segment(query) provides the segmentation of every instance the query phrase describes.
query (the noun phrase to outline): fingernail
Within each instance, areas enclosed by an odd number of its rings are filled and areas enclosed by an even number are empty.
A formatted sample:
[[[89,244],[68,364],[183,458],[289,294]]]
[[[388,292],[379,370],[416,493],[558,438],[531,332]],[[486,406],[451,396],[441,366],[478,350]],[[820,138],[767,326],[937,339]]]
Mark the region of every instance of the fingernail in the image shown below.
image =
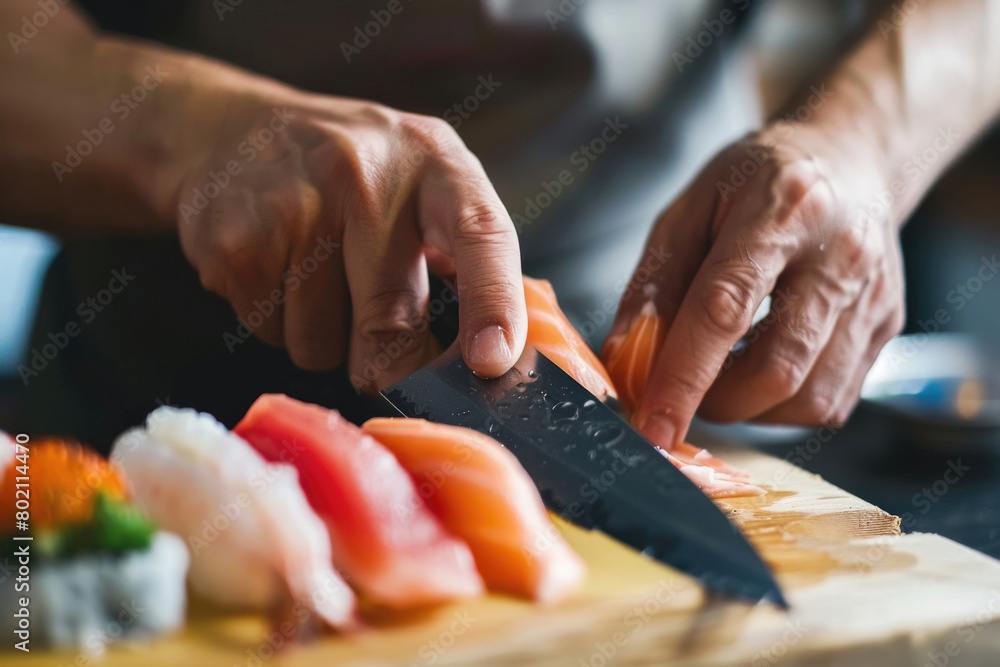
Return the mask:
[[[479,331],[475,336],[469,351],[469,360],[471,364],[480,365],[509,364],[512,360],[512,352],[508,344],[504,330],[499,326],[488,326]]]
[[[644,436],[654,444],[665,449],[669,449],[675,444],[675,440],[677,429],[673,421],[665,414],[653,414],[644,420],[640,429]]]

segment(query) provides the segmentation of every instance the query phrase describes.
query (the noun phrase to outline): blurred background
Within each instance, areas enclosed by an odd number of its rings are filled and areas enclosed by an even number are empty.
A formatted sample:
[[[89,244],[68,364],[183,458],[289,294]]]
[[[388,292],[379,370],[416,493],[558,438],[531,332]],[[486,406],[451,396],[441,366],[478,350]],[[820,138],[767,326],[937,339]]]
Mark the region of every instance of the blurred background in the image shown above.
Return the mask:
[[[289,369],[281,353],[248,343],[237,355],[222,354],[219,333],[236,324],[225,302],[199,292],[197,278],[183,264],[173,239],[60,241],[36,232],[0,225],[0,429],[73,434],[105,449],[114,435],[163,402],[212,410],[226,423],[262,389],[284,391],[362,415],[370,406],[356,404],[337,373],[318,379]],[[613,313],[600,323],[588,315],[594,304],[617,296],[609,286],[629,275],[652,220],[712,154],[778,109],[803,82],[814,80],[855,35],[874,3],[778,0],[749,6],[739,26],[699,59],[696,76],[678,77],[669,95],[630,106],[613,101],[629,98],[642,49],[607,50],[592,59],[590,85],[635,125],[574,189],[544,213],[546,224],[533,226],[522,235],[526,273],[550,279],[572,319],[599,346]],[[905,530],[936,532],[1000,557],[1000,470],[995,430],[972,431],[907,427],[906,418],[871,406],[859,409],[850,423],[806,458],[796,449],[815,435],[816,430],[728,428],[721,432],[789,459],[895,514],[914,516]],[[975,276],[983,261],[1000,251],[1000,136],[987,136],[945,176],[903,231],[907,283],[908,333],[916,333],[943,308],[950,315],[941,332],[965,332],[980,341],[1000,341],[1000,279],[985,282],[959,309],[949,293]],[[576,128],[573,109],[561,109],[547,120],[549,128],[571,128],[525,147],[518,159],[492,150],[507,137],[491,135],[490,115],[532,112],[505,108],[498,102],[458,130],[473,147],[481,146],[485,165],[513,213],[578,143],[593,137],[594,127]],[[103,25],[194,48],[196,44],[224,59],[253,59],[241,42],[218,31],[202,34],[198,44],[176,26],[204,20],[205,8],[189,16],[174,10],[159,24],[124,3],[85,3]],[[18,371],[74,314],[81,299],[99,289],[124,261],[150,286],[125,295],[38,375]],[[571,42],[575,23],[599,36],[634,27],[620,17],[654,6],[641,0],[589,1],[560,29]],[[246,0],[226,22],[227,29],[266,30],[269,25],[251,0]],[[670,6],[688,18],[672,29],[678,42],[703,18],[693,9],[698,3],[677,1]],[[943,493],[923,494],[957,461],[971,469]],[[175,327],[184,320],[213,325],[208,337]],[[264,368],[280,379],[262,388],[255,376]],[[100,272],[84,266],[80,258],[99,259]],[[238,393],[241,399],[221,404],[221,394]],[[674,74],[653,68],[656,77]]]

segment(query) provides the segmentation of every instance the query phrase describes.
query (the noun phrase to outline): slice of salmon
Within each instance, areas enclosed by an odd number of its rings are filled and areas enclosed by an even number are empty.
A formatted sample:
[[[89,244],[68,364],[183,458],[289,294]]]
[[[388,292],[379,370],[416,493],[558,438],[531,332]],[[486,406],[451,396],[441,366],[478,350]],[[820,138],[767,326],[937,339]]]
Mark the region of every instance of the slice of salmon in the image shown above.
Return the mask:
[[[372,601],[391,607],[401,608],[478,595],[484,588],[468,546],[447,531],[421,500],[411,477],[384,446],[333,411],[277,394],[262,394],[234,430],[268,460],[291,464],[298,470],[301,485],[311,506],[328,526],[336,565],[350,582]]]
[[[627,332],[609,337],[603,346],[601,357],[614,384],[619,390],[618,398],[627,414],[632,416],[640,403],[666,332],[666,327],[653,302],[648,300],[638,313]],[[659,451],[680,469],[708,495],[713,498],[760,495],[765,493],[764,489],[750,483],[748,475],[713,456],[706,450],[687,443],[680,443],[667,450],[658,447]]]
[[[601,357],[612,381],[619,391],[618,398],[628,415],[632,415],[638,407],[656,357],[656,353],[662,343],[666,332],[662,320],[657,314],[655,305],[650,301],[643,306],[627,333],[609,337],[603,346]]]
[[[526,342],[534,347],[566,372],[597,397],[603,399],[607,396],[616,397],[615,387],[610,376],[600,361],[560,309],[553,288],[548,281],[526,277],[523,280],[529,321]]]
[[[514,455],[490,437],[467,428],[432,423],[421,419],[379,418],[367,421],[362,428],[391,451],[415,480],[421,497],[449,531],[463,539],[471,549],[479,572],[489,589],[550,603],[563,597],[577,586],[585,575],[584,563],[566,543],[550,520],[537,489]]]

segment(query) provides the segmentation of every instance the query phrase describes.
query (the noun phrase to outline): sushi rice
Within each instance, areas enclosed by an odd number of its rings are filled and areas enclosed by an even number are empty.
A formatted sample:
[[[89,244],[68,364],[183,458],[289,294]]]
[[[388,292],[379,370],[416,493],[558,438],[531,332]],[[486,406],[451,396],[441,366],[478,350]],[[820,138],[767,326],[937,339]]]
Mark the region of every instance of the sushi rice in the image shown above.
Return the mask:
[[[7,514],[0,522],[5,566],[13,569],[19,561],[18,549],[28,548],[30,555],[30,574],[16,589],[13,575],[0,582],[0,632],[9,637],[17,637],[22,597],[28,600],[31,644],[81,651],[92,654],[101,654],[108,645],[125,640],[144,639],[173,631],[184,625],[186,606],[185,581],[189,560],[183,541],[175,535],[157,531],[124,495],[125,483],[118,470],[99,455],[74,442],[50,438],[33,442],[25,460],[30,481],[30,542],[10,539],[13,524],[16,469],[15,444],[0,432],[0,510]]]

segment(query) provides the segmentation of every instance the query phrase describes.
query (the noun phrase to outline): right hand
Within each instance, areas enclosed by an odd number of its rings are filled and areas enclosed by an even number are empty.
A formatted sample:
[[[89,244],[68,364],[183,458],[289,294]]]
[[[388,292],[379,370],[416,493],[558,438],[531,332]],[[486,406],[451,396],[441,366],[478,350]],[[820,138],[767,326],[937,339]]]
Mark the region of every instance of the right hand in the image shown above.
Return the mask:
[[[450,126],[440,119],[401,112],[365,101],[298,94],[248,104],[233,101],[220,126],[222,134],[177,181],[177,223],[183,249],[206,288],[225,297],[245,324],[264,342],[286,347],[294,363],[308,370],[326,370],[346,362],[352,382],[360,389],[382,388],[421,367],[433,350],[427,323],[429,299],[428,271],[457,278],[461,306],[459,339],[467,364],[481,376],[496,377],[510,368],[523,350],[527,327],[518,244],[513,224],[481,166]]]

